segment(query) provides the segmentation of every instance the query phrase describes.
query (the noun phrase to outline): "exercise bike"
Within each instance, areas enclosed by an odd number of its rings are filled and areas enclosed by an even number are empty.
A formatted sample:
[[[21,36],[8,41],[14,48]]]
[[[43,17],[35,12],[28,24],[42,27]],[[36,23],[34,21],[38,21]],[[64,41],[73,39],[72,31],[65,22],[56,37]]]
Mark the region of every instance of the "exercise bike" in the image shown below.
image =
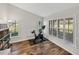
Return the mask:
[[[35,44],[45,41],[45,37],[43,35],[43,31],[45,28],[45,26],[42,26],[40,30],[39,28],[39,33],[40,34],[36,35],[36,31],[34,30],[30,33],[34,34],[34,38],[35,37],[33,41],[34,45]]]

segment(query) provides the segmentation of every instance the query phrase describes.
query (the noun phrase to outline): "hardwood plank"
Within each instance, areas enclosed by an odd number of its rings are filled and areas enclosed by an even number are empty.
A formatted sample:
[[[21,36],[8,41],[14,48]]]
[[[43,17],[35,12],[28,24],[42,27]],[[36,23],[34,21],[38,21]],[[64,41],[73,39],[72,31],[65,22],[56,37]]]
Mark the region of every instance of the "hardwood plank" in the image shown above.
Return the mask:
[[[15,55],[71,55],[71,53],[70,53],[65,50],[61,48],[55,44],[49,41],[45,41],[41,43],[35,44],[33,44],[33,41],[28,40],[26,41],[19,42],[17,43],[13,43],[11,47],[11,51],[10,54]]]

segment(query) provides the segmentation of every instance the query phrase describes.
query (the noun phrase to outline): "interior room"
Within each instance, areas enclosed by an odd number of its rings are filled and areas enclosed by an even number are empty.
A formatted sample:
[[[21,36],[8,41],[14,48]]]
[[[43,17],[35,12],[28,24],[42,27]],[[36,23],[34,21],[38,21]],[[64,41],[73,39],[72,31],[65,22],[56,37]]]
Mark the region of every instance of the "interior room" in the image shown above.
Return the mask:
[[[77,3],[0,3],[0,55],[79,55],[79,4]]]

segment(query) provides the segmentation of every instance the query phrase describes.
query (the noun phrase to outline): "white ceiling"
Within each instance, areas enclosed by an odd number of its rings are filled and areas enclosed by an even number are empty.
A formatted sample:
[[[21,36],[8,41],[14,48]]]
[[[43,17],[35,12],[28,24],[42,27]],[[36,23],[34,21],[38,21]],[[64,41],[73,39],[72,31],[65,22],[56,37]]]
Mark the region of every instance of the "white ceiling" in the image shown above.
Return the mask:
[[[44,17],[50,15],[50,14],[58,12],[68,8],[70,8],[74,6],[79,6],[79,4],[77,3],[12,3],[12,5],[14,5],[25,10],[33,13],[40,16]]]

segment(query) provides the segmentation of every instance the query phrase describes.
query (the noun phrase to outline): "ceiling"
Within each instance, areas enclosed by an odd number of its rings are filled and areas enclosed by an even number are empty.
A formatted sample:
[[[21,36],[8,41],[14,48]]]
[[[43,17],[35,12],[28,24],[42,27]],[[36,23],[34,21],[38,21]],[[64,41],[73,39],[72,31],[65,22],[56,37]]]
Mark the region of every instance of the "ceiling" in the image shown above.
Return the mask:
[[[79,4],[77,3],[13,3],[11,4],[20,8],[30,12],[43,17],[50,15],[50,14],[58,12],[68,8],[70,8],[74,6],[79,6]]]

